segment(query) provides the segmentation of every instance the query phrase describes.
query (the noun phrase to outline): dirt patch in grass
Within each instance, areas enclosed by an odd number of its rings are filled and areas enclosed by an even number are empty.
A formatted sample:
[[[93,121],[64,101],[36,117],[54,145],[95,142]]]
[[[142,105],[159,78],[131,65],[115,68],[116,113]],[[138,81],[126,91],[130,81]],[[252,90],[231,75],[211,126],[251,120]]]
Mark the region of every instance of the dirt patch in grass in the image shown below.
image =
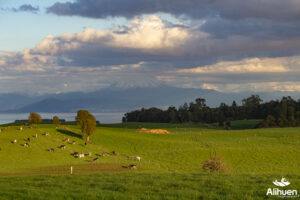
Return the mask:
[[[150,129],[142,128],[138,130],[139,133],[143,133],[156,134],[172,134],[168,131],[163,129]]]
[[[122,167],[123,166],[119,164],[103,163],[94,163],[90,164],[80,164],[72,165],[73,170],[73,174],[88,174],[102,172],[119,172],[130,171],[130,169]],[[16,173],[0,173],[0,176],[18,176],[39,175],[66,175],[71,173],[71,165],[66,165],[68,166],[59,166],[45,167],[29,169],[24,170],[24,172]]]

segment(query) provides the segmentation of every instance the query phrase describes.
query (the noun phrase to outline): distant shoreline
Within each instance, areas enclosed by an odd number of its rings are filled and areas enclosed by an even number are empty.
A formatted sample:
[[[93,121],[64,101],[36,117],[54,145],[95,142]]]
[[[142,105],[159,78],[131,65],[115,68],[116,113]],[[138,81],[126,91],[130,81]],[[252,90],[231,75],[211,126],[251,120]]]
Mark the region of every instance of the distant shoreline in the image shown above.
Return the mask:
[[[123,112],[115,112],[107,113],[109,112],[106,112],[102,113],[93,113],[93,115],[97,118],[95,119],[101,123],[113,124],[114,123],[120,123],[124,114]],[[29,113],[0,113],[0,125],[9,123],[13,123],[17,120],[25,120],[29,117]],[[39,112],[39,113],[42,117],[42,119],[52,119],[56,114],[60,119],[64,119],[66,122],[70,122],[75,121],[75,117],[78,113],[47,113]]]

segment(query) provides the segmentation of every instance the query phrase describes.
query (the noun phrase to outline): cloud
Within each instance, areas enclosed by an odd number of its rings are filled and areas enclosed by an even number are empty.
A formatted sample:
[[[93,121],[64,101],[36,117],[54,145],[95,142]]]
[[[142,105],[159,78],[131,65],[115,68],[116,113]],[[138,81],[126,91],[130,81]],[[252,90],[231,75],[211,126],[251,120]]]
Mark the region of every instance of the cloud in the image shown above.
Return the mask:
[[[244,92],[300,92],[300,82],[295,82],[288,81],[284,82],[272,82],[254,83],[234,84],[235,83],[222,85],[218,84],[208,84],[204,83],[201,87],[201,88],[206,89],[212,89],[221,92],[237,92],[235,93]]]
[[[135,17],[128,26],[121,27],[105,30],[97,30],[88,28],[81,32],[64,34],[56,36],[48,35],[34,47],[17,52],[0,52],[0,76],[7,78],[0,80],[0,92],[9,91],[13,88],[22,91],[48,93],[94,90],[113,85],[120,87],[147,86],[153,86],[164,84],[180,87],[188,87],[210,89],[221,91],[234,91],[261,90],[266,82],[264,91],[299,91],[297,86],[300,73],[300,37],[286,38],[282,39],[273,37],[257,40],[253,37],[248,37],[238,33],[225,37],[218,37],[211,32],[204,28],[205,24],[201,26],[183,25],[179,23],[173,24],[155,16],[143,17]],[[295,87],[288,85],[296,83]]]
[[[237,20],[249,18],[267,19],[289,21],[296,21],[300,19],[300,15],[299,11],[300,7],[300,2],[297,0],[263,0],[265,1],[257,0],[250,0],[246,1],[234,0],[224,0],[220,1],[208,0],[184,0],[186,1],[178,0],[145,0],[141,1],[129,0],[74,0],[76,1],[62,3],[58,2],[48,8],[48,12],[53,14],[71,16],[75,15],[79,16],[95,18],[120,17],[132,18],[139,15],[146,14],[151,14],[160,12],[167,13],[177,16],[187,16],[196,19],[200,19],[215,16],[220,16],[224,18]]]
[[[117,65],[136,64],[141,62],[156,63],[160,63],[160,65],[169,66],[177,68],[192,68],[196,66],[214,63],[219,60],[240,60],[244,58],[263,57],[293,56],[300,53],[300,37],[280,39],[270,37],[264,40],[260,40],[242,35],[234,35],[226,37],[220,37],[216,38],[212,33],[205,32],[197,26],[180,26],[167,22],[156,16],[150,16],[146,18],[134,18],[128,26],[109,30],[97,30],[88,28],[81,32],[56,36],[49,35],[33,48],[28,53],[40,62],[50,62],[55,63],[61,66],[74,66],[97,67],[111,65]]]
[[[238,0],[188,0],[184,1],[180,0],[146,0],[142,1],[126,0],[77,0],[63,3],[58,2],[47,9],[48,13],[58,14],[56,15],[79,16],[92,18],[125,17],[131,19],[144,14],[163,13],[168,13],[180,19],[188,19],[189,24],[196,24],[202,34],[210,37],[206,40],[198,40],[191,44],[184,46],[194,52],[187,52],[188,55],[195,54],[199,49],[200,44],[202,48],[200,56],[204,58],[212,57],[211,53],[217,56],[237,56],[239,60],[241,55],[247,57],[285,56],[299,54],[299,49],[295,46],[299,47],[300,23],[300,2],[297,0],[247,0],[246,2]],[[287,47],[290,49],[280,50],[280,47]],[[293,48],[291,43],[296,44]],[[192,35],[199,34],[193,32]],[[229,49],[225,50],[220,47]]]
[[[286,58],[262,58],[264,59],[256,58],[253,58],[249,59],[245,59],[238,61],[225,61],[219,62],[215,64],[207,66],[201,66],[194,68],[178,70],[177,73],[183,73],[204,74],[227,73],[231,74],[252,73],[268,73],[289,72],[290,70],[285,64]]]
[[[182,69],[161,73],[157,78],[164,81],[169,84],[189,88],[196,88],[211,89],[222,92],[244,92],[248,91],[257,92],[270,92],[274,91],[283,92],[300,92],[300,86],[299,78],[300,74],[300,56],[294,56],[292,57],[268,58],[251,58],[234,61],[222,61],[209,65],[186,69]]]
[[[184,43],[190,36],[187,30],[183,28],[174,26],[168,27],[166,23],[162,21],[159,17],[155,16],[151,16],[145,19],[136,18],[132,20],[130,25],[125,29],[120,29],[116,31],[99,31],[89,28],[82,32],[75,34],[64,34],[57,38],[63,41],[70,41],[75,40],[79,42],[84,42],[102,44],[113,47],[122,48],[132,48],[144,50],[150,49],[171,48],[177,45]]]
[[[291,38],[297,38],[300,33],[300,25],[299,21],[282,21],[262,19],[253,19],[253,18],[241,20],[236,20],[226,19],[219,17],[215,17],[211,18],[205,19],[205,23],[201,26],[201,30],[208,33],[212,36],[216,38],[226,38],[234,35],[241,36],[246,36],[249,38],[254,38],[257,40],[282,39]]]
[[[207,37],[207,34],[197,30],[195,35],[188,27],[174,25],[162,20],[156,16],[150,16],[147,18],[136,18],[126,27],[108,30],[96,30],[88,28],[81,32],[70,34],[63,34],[56,37],[49,35],[32,49],[30,49],[30,54],[41,61],[41,59],[50,59],[60,65],[69,66],[83,66],[87,67],[91,66],[98,67],[108,65],[116,65],[137,64],[144,61],[152,62],[159,61],[163,62],[169,60],[168,58],[174,58],[181,55],[185,50],[184,46],[194,39]]]
[[[12,11],[17,12],[30,12],[35,14],[39,12],[40,10],[38,6],[36,7],[33,6],[29,4],[25,4],[21,5],[21,6],[17,8],[13,8]]]

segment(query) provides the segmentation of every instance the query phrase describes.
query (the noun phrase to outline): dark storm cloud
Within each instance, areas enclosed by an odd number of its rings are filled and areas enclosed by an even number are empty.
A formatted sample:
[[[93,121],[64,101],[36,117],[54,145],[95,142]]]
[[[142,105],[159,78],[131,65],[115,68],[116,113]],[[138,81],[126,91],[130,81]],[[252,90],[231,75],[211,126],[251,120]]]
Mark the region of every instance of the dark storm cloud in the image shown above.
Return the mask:
[[[138,15],[145,14],[149,14],[159,12],[172,13],[170,14],[180,15],[190,13],[187,15],[197,17],[202,17],[210,14],[209,7],[209,0],[202,1],[192,0],[188,1],[174,0],[145,0],[141,1],[127,0],[78,0],[74,2],[61,3],[57,2],[52,6],[48,8],[48,12],[53,13],[59,15],[76,15],[86,17],[96,18],[117,17],[122,17],[131,18]]]
[[[224,19],[219,17],[214,17],[216,18],[211,18],[207,19],[205,24],[201,26],[201,30],[211,34],[213,37],[220,38],[225,38],[229,36],[238,35],[247,35],[248,37],[252,37],[259,40],[270,39],[275,39],[290,38],[299,37],[300,33],[300,22],[281,22],[263,19],[259,20],[255,19],[246,19],[242,20],[234,21],[228,19]]]
[[[23,5],[22,5],[18,8],[13,8],[12,11],[17,12],[29,12],[36,13],[40,11],[39,7],[35,7],[29,4],[25,4]]]
[[[76,0],[75,2],[57,3],[48,8],[48,12],[60,15],[74,15],[95,18],[118,17],[125,17],[130,18],[138,15],[155,13],[160,12],[168,13],[177,16],[182,15],[197,19],[213,16],[220,16],[223,18],[236,19],[236,20],[248,18],[256,18],[289,21],[296,21],[300,19],[300,2],[297,0],[249,0],[245,1],[237,0],[160,0],[145,0],[141,1],[131,0]]]

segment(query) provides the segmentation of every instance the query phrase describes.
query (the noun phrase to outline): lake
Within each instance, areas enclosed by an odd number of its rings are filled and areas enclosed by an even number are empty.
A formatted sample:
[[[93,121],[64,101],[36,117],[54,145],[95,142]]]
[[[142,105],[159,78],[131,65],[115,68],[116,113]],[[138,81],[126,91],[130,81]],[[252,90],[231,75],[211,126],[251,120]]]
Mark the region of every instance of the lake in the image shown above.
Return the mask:
[[[91,113],[97,118],[95,119],[101,122],[99,123],[120,123],[122,120],[123,115],[124,117],[124,113]],[[16,120],[21,120],[28,119],[29,113],[21,113],[15,114],[8,113],[10,114],[0,114],[0,124],[10,123],[15,121]],[[38,113],[41,115],[42,119],[52,119],[55,115],[59,117],[60,119],[64,119],[67,121],[75,121],[75,116],[78,114],[76,113]]]

